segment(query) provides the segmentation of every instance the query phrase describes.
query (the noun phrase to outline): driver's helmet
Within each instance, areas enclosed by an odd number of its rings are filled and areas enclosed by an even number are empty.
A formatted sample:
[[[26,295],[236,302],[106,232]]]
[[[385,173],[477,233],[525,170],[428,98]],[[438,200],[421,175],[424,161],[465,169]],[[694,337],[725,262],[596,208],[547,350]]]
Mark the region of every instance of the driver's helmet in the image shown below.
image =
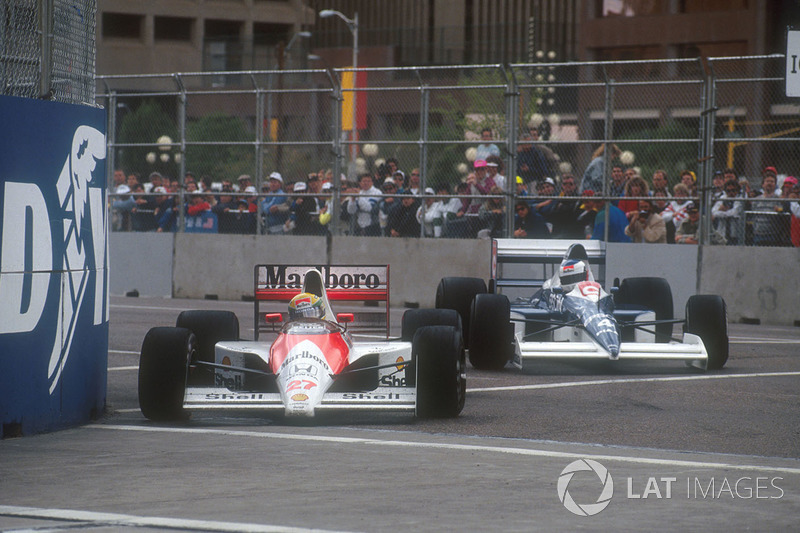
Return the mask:
[[[568,259],[561,263],[559,269],[559,278],[560,284],[566,292],[571,291],[577,283],[589,280],[589,272],[584,261],[572,259]]]
[[[292,298],[289,304],[289,320],[295,320],[301,318],[322,318],[325,312],[322,298],[310,293],[301,293]]]

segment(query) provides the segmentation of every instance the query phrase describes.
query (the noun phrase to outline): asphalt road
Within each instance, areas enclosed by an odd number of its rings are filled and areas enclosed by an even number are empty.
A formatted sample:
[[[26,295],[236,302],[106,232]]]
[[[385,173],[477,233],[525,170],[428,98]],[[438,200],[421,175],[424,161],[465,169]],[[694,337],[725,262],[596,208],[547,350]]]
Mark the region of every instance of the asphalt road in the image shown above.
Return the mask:
[[[239,417],[204,414],[183,425],[156,425],[145,420],[137,408],[137,354],[148,327],[173,324],[180,310],[192,308],[230,309],[239,314],[242,338],[252,338],[252,303],[112,298],[107,416],[96,424],[53,434],[0,441],[0,530],[60,529],[105,530],[279,531],[286,530],[386,531],[608,529],[730,530],[796,528],[800,495],[800,328],[730,324],[731,356],[723,371],[699,373],[677,364],[648,363],[573,365],[546,363],[529,373],[469,371],[466,408],[458,419],[418,421],[404,416],[329,416],[307,425],[253,415]],[[403,309],[393,310],[392,324],[398,324]]]

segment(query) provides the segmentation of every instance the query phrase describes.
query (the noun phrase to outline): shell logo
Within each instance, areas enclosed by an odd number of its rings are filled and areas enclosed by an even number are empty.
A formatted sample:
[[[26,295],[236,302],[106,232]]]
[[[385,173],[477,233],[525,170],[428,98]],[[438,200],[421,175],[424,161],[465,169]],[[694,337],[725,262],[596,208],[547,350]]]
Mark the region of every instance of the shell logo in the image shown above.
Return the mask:
[[[402,370],[408,365],[402,356],[399,356],[396,361],[397,364],[396,367],[398,370]]]
[[[296,401],[306,401],[309,399],[308,395],[300,393],[291,396],[291,400]]]

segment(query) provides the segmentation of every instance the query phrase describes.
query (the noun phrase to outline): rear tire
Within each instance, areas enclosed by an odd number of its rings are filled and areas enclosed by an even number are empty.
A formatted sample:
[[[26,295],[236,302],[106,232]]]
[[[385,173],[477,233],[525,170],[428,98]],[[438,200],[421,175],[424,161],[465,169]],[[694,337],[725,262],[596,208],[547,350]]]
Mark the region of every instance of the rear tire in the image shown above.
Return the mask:
[[[616,304],[629,304],[641,306],[653,310],[656,316],[656,320],[672,320],[674,317],[673,300],[670,286],[666,279],[658,277],[635,277],[623,279],[618,291],[614,298]],[[668,323],[655,325],[656,337],[656,342],[669,342],[672,336],[673,324]]]
[[[425,418],[450,418],[458,416],[464,407],[466,392],[465,356],[461,333],[451,326],[429,326],[419,328],[415,334],[412,343],[412,352],[417,374],[417,416]]]
[[[401,340],[411,342],[416,332],[420,327],[429,326],[450,326],[456,328],[461,335],[462,329],[462,322],[459,314],[455,311],[451,309],[409,309],[403,315],[401,329]]]
[[[472,305],[469,350],[469,360],[473,367],[484,370],[501,370],[512,357],[513,353],[513,325],[510,321],[510,304],[508,299],[505,295],[493,294],[477,294],[474,299]]]
[[[186,389],[188,363],[196,356],[197,344],[195,335],[187,328],[157,327],[149,330],[144,339],[140,357],[138,383],[138,392],[140,409],[146,418],[155,421],[176,421],[188,419],[188,412],[182,407]]]
[[[686,315],[685,332],[697,335],[702,339],[708,354],[708,370],[714,370],[721,369],[725,364],[729,355],[729,341],[727,331],[727,321],[726,304],[720,296],[714,295],[693,295],[688,299],[686,307]]]
[[[463,339],[465,347],[469,347],[469,335],[470,313],[472,301],[477,294],[483,294],[487,292],[486,282],[481,278],[461,277],[446,277],[441,279],[437,287],[435,302],[435,307],[439,309],[452,309],[458,312],[461,318],[462,324]]]
[[[210,363],[215,363],[215,344],[220,341],[234,341],[239,340],[239,324],[237,316],[231,311],[199,310],[182,311],[177,318],[176,327],[190,329],[197,338],[197,356],[192,362],[200,361]],[[214,381],[214,372],[210,367],[192,369],[191,383],[201,385],[212,385]]]

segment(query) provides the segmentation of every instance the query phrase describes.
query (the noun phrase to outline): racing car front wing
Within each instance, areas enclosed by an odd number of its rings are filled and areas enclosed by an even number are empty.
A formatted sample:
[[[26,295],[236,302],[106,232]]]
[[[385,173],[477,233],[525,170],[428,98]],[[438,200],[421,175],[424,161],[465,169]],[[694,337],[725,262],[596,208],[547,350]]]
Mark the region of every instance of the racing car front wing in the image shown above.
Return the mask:
[[[350,411],[369,411],[376,410],[414,413],[416,408],[416,389],[412,387],[403,387],[381,386],[373,391],[365,392],[327,392],[315,409],[327,411],[337,410]],[[193,387],[187,388],[183,408],[195,410],[235,410],[248,409],[268,411],[284,411],[285,407],[278,393],[239,391],[232,391],[226,388]]]
[[[708,355],[701,338],[693,334],[685,333],[681,342],[660,343],[624,342],[620,345],[618,360],[668,360],[683,361],[694,367],[705,370],[708,362]],[[525,370],[525,364],[535,360],[550,359],[610,359],[609,354],[598,344],[594,342],[527,342],[521,340],[521,334],[516,334],[515,339],[515,352],[513,360],[513,364],[519,368]]]

